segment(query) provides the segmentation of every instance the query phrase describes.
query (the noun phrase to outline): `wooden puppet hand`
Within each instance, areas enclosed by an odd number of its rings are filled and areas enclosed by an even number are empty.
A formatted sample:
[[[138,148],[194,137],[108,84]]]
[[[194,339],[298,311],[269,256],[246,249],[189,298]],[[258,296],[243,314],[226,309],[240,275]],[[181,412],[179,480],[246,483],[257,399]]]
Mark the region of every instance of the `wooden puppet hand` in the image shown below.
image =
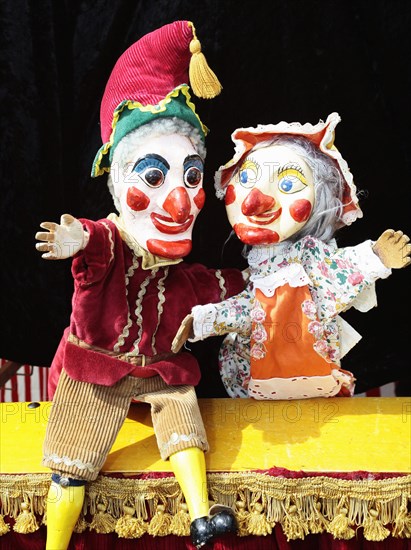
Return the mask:
[[[38,232],[35,236],[36,239],[44,242],[36,243],[36,249],[42,252],[46,252],[41,256],[45,259],[65,259],[73,256],[87,245],[89,234],[84,230],[81,222],[69,214],[65,214],[61,216],[60,225],[53,222],[44,222],[39,225],[48,232]]]
[[[378,256],[384,265],[389,268],[401,268],[405,267],[411,263],[411,244],[409,244],[409,237],[401,231],[395,231],[390,229],[383,232],[383,233],[374,244],[373,249],[374,253]]]
[[[173,353],[178,353],[181,349],[187,340],[188,339],[194,337],[193,328],[193,315],[187,315],[183,320],[177,333],[172,343],[171,349]]]
[[[248,267],[241,272],[242,276],[243,279],[246,284],[248,283],[251,273],[251,271],[249,267]]]

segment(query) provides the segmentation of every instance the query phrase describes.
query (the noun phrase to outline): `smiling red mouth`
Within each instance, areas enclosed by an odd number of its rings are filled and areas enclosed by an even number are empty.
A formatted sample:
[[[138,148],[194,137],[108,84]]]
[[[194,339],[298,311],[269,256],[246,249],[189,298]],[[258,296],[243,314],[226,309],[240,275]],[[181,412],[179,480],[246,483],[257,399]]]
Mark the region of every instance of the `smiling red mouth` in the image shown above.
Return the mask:
[[[276,220],[278,219],[282,212],[282,208],[279,208],[277,211],[273,212],[264,213],[257,216],[247,216],[247,220],[251,223],[258,225],[268,225],[272,223]]]
[[[179,224],[173,221],[172,218],[157,214],[153,212],[150,215],[151,220],[156,229],[163,233],[168,234],[177,234],[185,232],[191,225],[193,223],[194,217],[193,215],[189,215],[188,219],[183,223]]]

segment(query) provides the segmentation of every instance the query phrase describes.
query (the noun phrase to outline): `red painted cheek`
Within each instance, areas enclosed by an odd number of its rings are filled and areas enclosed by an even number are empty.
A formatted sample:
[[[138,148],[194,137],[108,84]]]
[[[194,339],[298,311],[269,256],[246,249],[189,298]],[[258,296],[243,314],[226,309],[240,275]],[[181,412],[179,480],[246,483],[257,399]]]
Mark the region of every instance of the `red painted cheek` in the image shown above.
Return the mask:
[[[126,200],[127,204],[132,210],[136,211],[140,211],[144,210],[149,206],[150,200],[148,196],[141,191],[135,187],[130,187],[127,192]]]
[[[311,203],[305,199],[298,199],[291,204],[289,208],[290,215],[296,222],[301,223],[307,221],[311,213],[312,207]]]
[[[235,202],[236,198],[236,196],[235,189],[233,185],[229,185],[227,188],[225,198],[225,204],[226,206],[230,205]]]
[[[200,211],[203,208],[205,201],[206,196],[204,190],[202,189],[200,189],[196,196],[193,198],[195,204]]]

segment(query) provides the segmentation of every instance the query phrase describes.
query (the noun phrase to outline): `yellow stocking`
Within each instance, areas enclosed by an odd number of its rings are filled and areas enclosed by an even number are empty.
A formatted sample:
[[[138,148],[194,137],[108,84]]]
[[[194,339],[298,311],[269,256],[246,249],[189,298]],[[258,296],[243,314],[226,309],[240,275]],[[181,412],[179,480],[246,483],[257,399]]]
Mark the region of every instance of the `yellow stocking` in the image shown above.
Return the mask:
[[[70,540],[73,530],[81,511],[85,494],[85,486],[75,486],[63,487],[53,481],[51,484],[47,498],[47,535],[46,550],[66,550],[69,545]]]
[[[177,452],[171,455],[169,459],[175,476],[180,486],[186,501],[190,515],[191,522],[200,517],[208,516],[209,508],[204,452],[200,449],[196,447],[191,447]]]

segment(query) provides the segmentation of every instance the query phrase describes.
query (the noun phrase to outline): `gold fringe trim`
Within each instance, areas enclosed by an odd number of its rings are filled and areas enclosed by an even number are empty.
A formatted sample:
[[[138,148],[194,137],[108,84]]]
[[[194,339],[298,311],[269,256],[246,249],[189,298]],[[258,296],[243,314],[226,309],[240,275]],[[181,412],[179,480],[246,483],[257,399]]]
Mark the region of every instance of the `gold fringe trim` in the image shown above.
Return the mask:
[[[351,480],[337,479],[324,476],[291,479],[252,472],[208,473],[209,497],[211,501],[232,507],[236,513],[239,525],[239,536],[255,535],[262,536],[269,535],[276,524],[280,524],[288,540],[301,539],[310,534],[329,532],[336,538],[346,540],[354,537],[358,528],[363,528],[365,540],[381,541],[390,536],[401,538],[411,538],[411,517],[409,505],[411,498],[411,475],[379,480]],[[87,527],[101,533],[116,532],[121,538],[140,538],[145,532],[155,536],[177,535],[184,536],[188,534],[191,521],[180,488],[174,477],[151,479],[136,479],[99,476],[95,481],[88,484],[82,514],[76,526],[76,531],[81,532]],[[0,535],[6,534],[10,528],[3,517],[15,519],[14,530],[20,533],[29,533],[38,529],[45,512],[45,503],[51,477],[47,474],[30,475],[0,475]]]
[[[348,517],[348,511],[347,497],[342,497],[336,509],[336,514],[330,523],[328,527],[328,532],[332,534],[336,539],[348,540],[354,537],[355,532],[350,526],[350,521]]]
[[[122,538],[139,538],[147,532],[147,526],[142,518],[133,517],[136,511],[133,506],[124,505],[123,509],[124,515],[118,519],[115,528],[115,532]]]
[[[179,508],[176,514],[172,518],[170,526],[170,530],[172,534],[179,536],[190,536],[190,529],[191,521],[190,516],[188,512],[188,508],[186,503],[180,503]]]
[[[17,517],[13,529],[15,531],[22,534],[30,533],[34,532],[39,529],[39,526],[36,517],[32,511],[29,502],[25,501],[21,503],[21,513]]]
[[[10,531],[10,527],[9,525],[5,523],[4,518],[1,514],[0,516],[0,536],[4,535],[5,534]]]

